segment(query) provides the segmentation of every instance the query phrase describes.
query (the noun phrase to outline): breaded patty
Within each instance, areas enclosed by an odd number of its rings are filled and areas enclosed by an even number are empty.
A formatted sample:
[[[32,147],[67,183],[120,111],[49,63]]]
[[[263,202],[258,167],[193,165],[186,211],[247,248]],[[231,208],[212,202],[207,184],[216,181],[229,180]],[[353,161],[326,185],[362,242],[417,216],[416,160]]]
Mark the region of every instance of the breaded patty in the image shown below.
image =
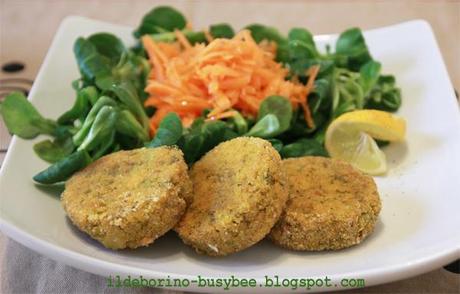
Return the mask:
[[[269,236],[274,243],[282,247],[295,250],[317,251],[324,250],[334,250],[348,247],[359,243],[372,232],[381,208],[380,200],[376,186],[372,177],[363,174],[346,162],[322,157],[303,157],[284,160],[283,167],[286,174],[290,195],[285,209],[280,219],[272,230]]]
[[[76,174],[66,182],[65,189],[62,195],[62,204],[72,222],[80,229],[109,248],[113,249],[134,248],[148,245],[172,228],[178,221],[186,209],[186,199],[190,197],[191,189],[191,183],[188,176],[187,166],[184,161],[182,152],[178,148],[164,147],[152,149],[145,148],[127,151],[121,151],[104,156]]]
[[[190,175],[193,185],[193,201],[176,228],[177,232],[184,242],[194,247],[197,252],[215,256],[221,256],[240,251],[256,243],[265,237],[278,219],[287,200],[287,193],[281,166],[281,160],[278,153],[269,142],[258,138],[240,137],[235,139],[222,143],[208,153],[192,167]]]

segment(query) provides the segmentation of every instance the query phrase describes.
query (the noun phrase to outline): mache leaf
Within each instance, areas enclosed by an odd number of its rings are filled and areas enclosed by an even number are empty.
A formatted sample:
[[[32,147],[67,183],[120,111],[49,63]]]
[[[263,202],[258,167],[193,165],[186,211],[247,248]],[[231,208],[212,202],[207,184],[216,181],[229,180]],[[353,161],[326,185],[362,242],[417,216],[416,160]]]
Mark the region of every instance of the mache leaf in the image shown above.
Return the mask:
[[[176,144],[182,136],[183,130],[182,124],[180,119],[178,115],[174,112],[170,112],[164,117],[160,123],[155,135],[152,141],[147,144],[146,143],[146,147],[153,148],[161,146],[171,146]]]
[[[235,34],[233,29],[230,25],[225,23],[220,23],[222,24],[215,24],[210,26],[209,31],[213,38],[223,38],[232,39]]]
[[[58,139],[52,141],[48,139],[35,144],[33,148],[36,154],[42,159],[48,162],[53,163],[57,162],[62,159],[71,154],[75,149],[71,136],[66,137],[68,138]]]
[[[0,113],[9,132],[24,139],[30,139],[35,137],[40,134],[54,135],[57,125],[55,121],[43,118],[33,105],[26,98],[22,92],[12,92],[6,96],[4,100],[0,104]]]
[[[93,44],[98,52],[100,54],[108,58],[114,67],[120,60],[122,56],[126,51],[125,47],[120,39],[112,34],[108,33],[97,33],[88,37],[87,40]]]
[[[95,150],[102,145],[105,146],[105,143],[110,140],[113,135],[115,131],[115,125],[118,117],[118,113],[115,107],[107,105],[104,105],[98,112],[89,130],[87,135],[79,146],[77,150],[84,150],[91,151]]]
[[[180,30],[185,28],[186,24],[186,19],[180,12],[173,8],[168,6],[160,6],[153,9],[147,14],[143,18],[140,25],[134,33],[134,35],[138,38],[146,34],[150,34],[161,33],[167,31],[173,31],[176,29]]]
[[[272,137],[282,133],[288,129],[289,129],[292,117],[292,106],[290,101],[283,97],[274,95],[268,97],[263,100],[259,108],[258,115],[258,121],[262,120],[265,117],[269,114],[275,115],[279,124],[278,128],[276,132],[272,133]],[[269,124],[272,126],[274,124]]]
[[[249,132],[244,135],[246,136],[250,136],[264,138],[272,138],[279,134],[280,132],[280,123],[276,115],[272,114],[267,114],[259,120],[258,121],[249,131]]]
[[[35,181],[41,184],[53,184],[67,180],[71,176],[76,172],[82,169],[92,162],[92,158],[91,158],[86,150],[82,150],[73,153],[50,166],[46,169],[35,175],[33,178]]]
[[[297,157],[308,156],[327,156],[327,153],[322,144],[316,140],[303,138],[293,143],[286,145],[281,149],[280,154],[283,158]]]
[[[379,78],[381,66],[382,65],[378,62],[371,60],[361,67],[360,72],[360,80],[363,91],[363,96],[367,96],[377,82]]]
[[[336,53],[344,59],[341,59],[345,62],[345,66],[352,70],[357,71],[361,68],[360,67],[372,59],[367,47],[364,37],[360,29],[358,28],[351,28],[341,33],[336,43]]]
[[[111,74],[111,60],[107,57],[104,56],[99,53],[96,47],[93,43],[86,39],[79,37],[74,44],[73,50],[76,58],[79,69],[84,79],[90,82],[100,76],[106,76]]]
[[[401,90],[396,86],[396,82],[394,76],[388,75],[381,75],[378,79],[377,83],[371,91],[367,99],[366,103],[365,108],[377,109],[380,110],[393,112],[397,110],[401,105],[402,100],[401,97]]]
[[[77,91],[77,97],[74,104],[71,109],[67,111],[63,114],[57,120],[59,124],[68,124],[72,123],[77,119],[83,120],[88,113],[92,104],[94,104],[98,97],[98,92],[96,88],[92,86],[90,86]]]

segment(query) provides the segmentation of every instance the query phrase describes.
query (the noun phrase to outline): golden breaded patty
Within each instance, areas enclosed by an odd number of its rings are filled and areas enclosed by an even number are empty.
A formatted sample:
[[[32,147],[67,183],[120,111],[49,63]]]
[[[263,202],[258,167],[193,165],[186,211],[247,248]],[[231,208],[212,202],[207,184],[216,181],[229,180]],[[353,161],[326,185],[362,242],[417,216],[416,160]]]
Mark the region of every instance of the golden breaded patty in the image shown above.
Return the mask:
[[[287,249],[314,251],[342,249],[359,243],[372,232],[381,208],[380,200],[376,186],[372,177],[363,174],[346,162],[322,157],[302,157],[283,160],[283,166],[287,179],[289,190],[289,199],[285,209],[280,219],[270,233],[269,237],[276,244]]]
[[[185,243],[194,247],[197,252],[215,256],[221,256],[240,251],[251,246],[265,237],[278,219],[287,200],[287,193],[281,166],[281,160],[278,153],[269,142],[258,138],[240,137],[235,139],[222,143],[208,153],[192,167],[190,175],[193,185],[193,201],[176,228],[179,235]]]
[[[65,189],[62,195],[62,204],[72,222],[80,229],[109,248],[113,249],[134,248],[148,245],[172,228],[178,222],[185,210],[186,204],[185,198],[189,198],[191,191],[191,183],[188,176],[187,166],[184,161],[182,152],[178,148],[166,147],[152,149],[143,148],[129,151],[120,151],[101,158],[76,174],[66,182]]]

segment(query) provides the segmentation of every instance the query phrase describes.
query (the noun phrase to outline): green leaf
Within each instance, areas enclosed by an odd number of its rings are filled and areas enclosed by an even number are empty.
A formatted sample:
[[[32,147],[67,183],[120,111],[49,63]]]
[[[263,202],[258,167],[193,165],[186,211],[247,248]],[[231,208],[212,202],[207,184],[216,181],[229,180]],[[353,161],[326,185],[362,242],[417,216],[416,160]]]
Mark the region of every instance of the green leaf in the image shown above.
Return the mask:
[[[35,181],[41,184],[52,184],[65,181],[76,172],[82,169],[92,162],[92,160],[86,150],[82,150],[74,153],[62,159],[36,175],[33,178]]]
[[[315,59],[319,57],[319,54],[316,49],[314,45],[305,42],[300,40],[291,40],[288,44],[289,55],[292,62],[300,60],[304,60]],[[313,60],[310,61],[313,62]]]
[[[235,34],[233,29],[229,24],[223,23],[219,23],[221,24],[215,24],[210,26],[210,34],[215,38],[225,38],[229,39],[233,38]]]
[[[251,136],[263,138],[270,138],[274,137],[280,133],[280,123],[276,115],[272,114],[267,114],[254,125],[245,136]]]
[[[318,142],[323,145],[325,141],[325,134],[328,126],[330,122],[321,126],[315,133],[313,138]]]
[[[279,152],[282,150],[283,146],[283,142],[281,140],[277,139],[270,139],[266,140],[268,141],[272,144],[273,148]]]
[[[238,136],[235,132],[232,131],[230,125],[222,121],[216,121],[204,122],[204,118],[199,118],[194,121],[191,127],[187,130],[183,136],[178,142],[179,148],[183,151],[186,162],[190,164],[200,159],[205,154],[220,143]]]
[[[236,132],[240,135],[244,134],[248,132],[248,125],[246,119],[238,112],[236,112],[236,115],[235,115],[228,120],[233,124],[233,125]]]
[[[315,42],[314,42],[312,34],[307,30],[303,28],[294,28],[290,30],[288,34],[288,39],[291,41],[295,40],[305,42],[303,43],[310,44],[313,48],[317,49],[315,47]]]
[[[227,126],[224,130],[221,142],[233,139],[239,136],[239,134],[238,134],[234,131],[228,127]]]
[[[123,83],[113,85],[110,90],[113,91],[117,97],[126,108],[134,114],[138,121],[142,124],[143,128],[147,130],[149,126],[149,120],[142,105],[139,97],[135,88],[131,83],[127,82],[121,82]]]
[[[204,138],[201,133],[189,133],[185,135],[177,142],[177,143],[180,149],[181,149],[184,154],[184,160],[189,164],[191,164],[200,158],[200,151],[201,151],[204,140]]]
[[[54,163],[64,158],[72,153],[75,149],[71,136],[66,137],[68,138],[59,139],[52,141],[48,139],[35,144],[33,148],[36,154],[42,159],[50,163]]]
[[[96,88],[92,86],[90,86],[77,91],[77,97],[74,104],[72,108],[63,114],[58,118],[58,124],[66,124],[73,123],[77,119],[84,119],[88,112],[92,104],[97,100],[98,96],[98,92]]]
[[[45,134],[54,135],[57,125],[55,121],[43,118],[40,114],[21,92],[12,92],[5,97],[4,101],[0,103],[0,113],[9,132],[24,139],[30,139],[35,137],[40,134]]]
[[[202,32],[186,31],[184,34],[188,41],[193,45],[197,43],[207,43],[207,40],[204,32]]]
[[[114,67],[120,60],[122,56],[126,50],[121,40],[117,37],[109,33],[97,33],[90,36],[87,40],[92,43],[98,52],[100,54],[108,58]]]
[[[119,146],[120,149],[125,150],[130,150],[136,148],[144,147],[145,142],[141,142],[137,139],[132,136],[128,136],[117,131],[116,130],[114,139],[114,143],[110,149],[111,151],[114,147],[115,146]]]
[[[90,81],[94,79],[99,76],[106,76],[111,75],[111,61],[109,58],[105,57],[99,53],[95,45],[89,41],[81,37],[76,40],[74,47],[74,52],[77,62],[80,71],[84,79]]]
[[[331,114],[332,118],[337,117],[346,112],[358,109],[363,109],[365,101],[364,98],[364,93],[361,84],[360,78],[360,74],[349,70],[340,68],[336,68],[333,73],[332,94],[332,103]]]
[[[71,86],[72,84],[72,87],[75,91],[79,91],[81,88],[82,81],[81,79],[77,79],[73,81],[72,80]]]
[[[264,138],[272,138],[284,132],[289,129],[291,123],[293,112],[291,103],[285,98],[281,96],[270,96],[263,100],[259,108],[257,122],[249,131],[245,136],[252,136]]]
[[[329,79],[323,79],[319,79],[315,80],[313,92],[309,95],[308,100],[313,115],[321,110],[326,110],[330,107],[331,103],[331,83]]]
[[[365,108],[375,109],[392,112],[397,110],[401,105],[401,93],[400,89],[396,86],[396,82],[394,76],[388,75],[381,75],[378,80],[376,84],[372,90],[367,98]]]
[[[186,27],[186,20],[184,16],[178,11],[172,7],[164,6],[159,6],[150,11],[149,13],[144,16],[138,28],[133,34],[138,38],[146,34],[150,34],[159,33],[166,31],[173,31],[176,29],[180,30]]]
[[[201,133],[204,138],[203,143],[200,150],[200,155],[203,155],[210,150],[228,138],[228,134],[227,131],[230,131],[228,126],[225,122],[221,121],[210,121],[205,123],[201,125]]]
[[[291,73],[299,77],[301,81],[305,81],[306,82],[308,78],[309,68],[315,65],[319,65],[320,67],[317,77],[317,79],[326,77],[326,78],[330,76],[335,66],[334,61],[330,60],[317,59],[313,57],[306,57],[304,58],[290,59],[289,64],[289,68]]]
[[[128,83],[132,85],[133,91],[137,93],[138,98],[143,102],[147,96],[147,95],[144,91],[149,73],[150,73],[150,66],[146,58],[136,55],[130,51],[123,55],[119,63],[113,68],[110,76],[104,77],[100,77],[97,81],[99,87],[106,90],[110,91],[112,86],[117,84],[121,84]]]
[[[317,141],[313,139],[301,139],[296,142],[286,145],[281,149],[280,153],[283,158],[295,157],[310,156],[327,156],[327,153],[323,146]]]
[[[336,43],[336,53],[346,62],[346,66],[351,70],[358,71],[360,67],[372,59],[367,47],[365,40],[360,29],[358,28],[351,28],[342,33],[339,37]]]
[[[88,101],[89,101],[91,105],[94,105],[101,96],[98,94],[100,94],[95,86],[89,86],[85,88],[84,87],[81,91],[81,93],[84,97],[85,95]]]
[[[252,24],[244,28],[249,30],[250,31],[253,38],[257,43],[261,42],[262,40],[266,40],[273,41],[279,44],[280,43],[284,43],[287,41],[279,32],[276,28],[262,25],[260,24]]]
[[[378,62],[371,60],[361,67],[360,72],[361,76],[360,77],[360,81],[363,91],[364,96],[367,96],[373,87],[374,87],[378,80],[380,74],[381,64]]]
[[[95,151],[91,155],[94,161],[105,155],[109,153],[116,152],[111,150],[117,150],[117,148],[118,144],[114,145],[115,141],[115,132],[112,132],[107,134],[106,138],[101,142]],[[141,146],[136,145],[135,144],[135,148]]]
[[[146,79],[150,67],[147,60],[143,56],[138,56],[125,48],[122,42],[116,37],[110,34],[103,33],[91,35],[88,39],[79,38],[74,45],[74,50],[80,70],[86,85],[95,85],[102,90],[109,90],[113,85],[128,82],[134,85],[138,94],[142,95],[145,87]]]
[[[146,145],[146,147],[153,148],[161,146],[171,146],[177,144],[182,135],[183,129],[181,121],[178,115],[174,112],[170,112],[164,117],[160,123],[155,136],[151,142]]]
[[[283,134],[289,137],[290,139],[295,138],[310,136],[314,132],[326,122],[325,113],[318,111],[312,113],[314,124],[314,128],[310,128],[307,124],[304,115],[303,111],[298,109],[296,112],[296,117],[291,124],[290,128],[287,132]]]
[[[92,151],[100,145],[102,145],[112,136],[115,131],[115,124],[117,120],[118,114],[115,108],[112,106],[105,105],[99,110],[89,131],[83,142],[80,145],[77,150],[85,150]]]
[[[311,63],[303,69],[303,72],[298,73],[304,75],[307,68],[314,64],[320,63],[320,60],[316,60],[320,55],[317,50],[314,42],[313,37],[310,32],[304,29],[300,28],[294,28],[289,31],[288,37],[288,47],[290,62],[291,67],[293,63],[297,63],[297,67],[303,63]]]
[[[292,117],[292,112],[293,114],[291,102],[287,99],[281,96],[277,96],[273,95],[275,96],[270,96],[264,99],[261,104],[259,108],[258,115],[258,122],[264,117],[269,114],[275,115],[279,123],[279,128],[274,136],[280,134],[289,129]]]
[[[118,118],[116,122],[116,127],[117,131],[128,136],[135,138],[142,142],[145,142],[149,140],[149,135],[147,130],[142,127],[135,117],[129,110],[123,110],[119,112]]]
[[[81,127],[77,133],[73,136],[73,141],[76,146],[80,146],[85,139],[85,138],[89,132],[95,119],[98,114],[99,111],[105,106],[109,106],[116,107],[117,103],[112,99],[111,98],[106,96],[101,96],[97,101],[91,109],[85,119]]]
[[[279,43],[277,49],[276,56],[275,60],[280,63],[286,64],[289,60],[289,51],[288,42],[286,41],[282,41],[284,42]]]

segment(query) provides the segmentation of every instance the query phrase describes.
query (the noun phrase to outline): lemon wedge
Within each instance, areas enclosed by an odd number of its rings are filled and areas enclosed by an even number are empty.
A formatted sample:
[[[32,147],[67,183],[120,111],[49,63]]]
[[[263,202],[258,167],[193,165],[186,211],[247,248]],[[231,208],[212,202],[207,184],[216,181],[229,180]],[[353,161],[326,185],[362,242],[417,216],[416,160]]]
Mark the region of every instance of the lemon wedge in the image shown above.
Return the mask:
[[[341,159],[350,163],[362,171],[371,175],[378,175],[387,172],[387,164],[385,155],[379,148],[374,139],[389,141],[400,141],[404,140],[406,131],[406,124],[404,119],[388,112],[376,110],[358,110],[343,114],[334,120],[329,126],[326,132],[325,139],[325,146],[328,152],[331,157]]]

